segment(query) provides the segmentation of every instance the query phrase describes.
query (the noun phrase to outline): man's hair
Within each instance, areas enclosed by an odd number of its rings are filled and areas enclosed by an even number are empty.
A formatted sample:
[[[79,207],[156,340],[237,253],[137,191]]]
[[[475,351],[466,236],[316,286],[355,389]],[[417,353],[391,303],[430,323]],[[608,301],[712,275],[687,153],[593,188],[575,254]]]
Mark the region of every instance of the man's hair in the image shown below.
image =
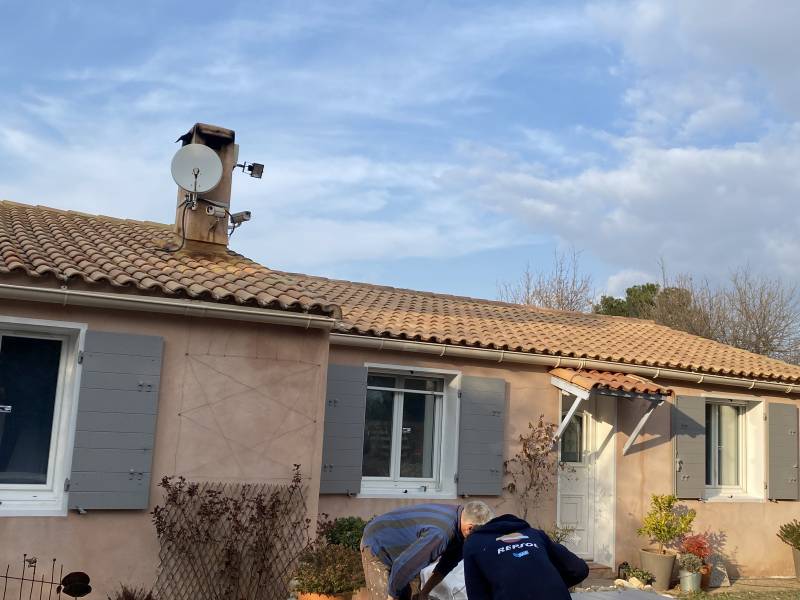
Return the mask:
[[[470,501],[463,506],[462,515],[462,520],[463,522],[477,526],[483,525],[494,518],[494,512],[487,504],[481,501]]]

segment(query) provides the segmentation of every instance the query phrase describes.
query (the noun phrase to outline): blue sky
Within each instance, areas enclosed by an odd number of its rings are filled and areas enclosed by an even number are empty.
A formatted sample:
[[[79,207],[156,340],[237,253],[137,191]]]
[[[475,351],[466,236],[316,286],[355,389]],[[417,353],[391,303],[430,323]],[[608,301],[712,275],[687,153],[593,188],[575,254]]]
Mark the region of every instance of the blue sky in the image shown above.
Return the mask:
[[[661,258],[670,270],[715,279],[746,262],[766,274],[795,280],[800,270],[797,208],[800,197],[800,84],[796,63],[796,25],[800,20],[799,3],[720,0],[661,2],[191,2],[0,2],[0,198],[117,216],[171,222],[176,192],[168,170],[176,138],[198,120],[236,129],[242,159],[266,163],[264,180],[235,177],[233,207],[255,215],[232,239],[232,248],[274,268],[453,293],[495,298],[498,282],[514,278],[529,262],[534,270],[549,266],[554,250],[576,247],[599,292],[621,293],[630,283],[658,277]]]

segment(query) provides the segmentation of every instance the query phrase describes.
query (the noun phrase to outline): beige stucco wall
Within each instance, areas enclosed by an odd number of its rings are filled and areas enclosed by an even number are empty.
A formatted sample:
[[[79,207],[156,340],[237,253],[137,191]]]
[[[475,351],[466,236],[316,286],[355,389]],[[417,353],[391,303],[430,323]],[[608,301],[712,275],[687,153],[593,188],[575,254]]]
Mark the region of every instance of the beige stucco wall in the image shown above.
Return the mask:
[[[635,565],[639,564],[638,549],[646,545],[635,532],[648,508],[650,494],[672,493],[674,482],[673,450],[670,431],[670,411],[666,405],[655,411],[639,439],[627,456],[622,456],[622,448],[646,407],[646,401],[604,398],[617,403],[616,466],[616,563],[626,560]],[[778,525],[800,515],[800,502],[701,503],[689,500],[686,504],[698,512],[695,530],[723,534],[725,541],[724,548],[731,573],[743,576],[788,576],[794,573],[790,549],[775,537]],[[544,367],[501,364],[478,361],[466,362],[415,354],[358,349],[333,345],[330,354],[331,363],[352,364],[376,363],[462,370],[464,374],[505,378],[509,385],[509,405],[506,451],[507,458],[517,450],[519,434],[542,413],[550,422],[558,419],[558,396]],[[320,510],[333,516],[358,515],[367,518],[398,506],[416,502],[412,500],[347,498],[342,496],[321,496]],[[679,394],[696,395],[708,393],[741,395],[743,390],[685,385],[678,382],[666,382]],[[548,527],[555,520],[556,504],[554,495],[534,510],[530,519]],[[484,498],[499,511],[516,511],[513,500],[506,498]],[[784,396],[761,395],[762,401],[797,402]]]
[[[163,336],[165,342],[151,488],[151,507],[162,499],[157,484],[161,476],[180,474],[195,480],[289,481],[292,463],[300,463],[308,486],[308,510],[314,516],[317,510],[328,341],[328,331],[207,319],[196,319],[123,311],[111,311],[0,301],[0,314],[31,318],[87,323],[90,329]],[[119,583],[153,585],[159,546],[147,511],[90,511],[84,516],[72,512],[66,517],[0,518],[0,564],[20,562],[23,553],[45,560],[58,557],[67,570],[84,570],[92,576],[95,597],[102,597]]]
[[[714,502],[682,501],[697,512],[694,528],[695,532],[707,532],[724,541],[721,549],[726,557],[726,566],[733,576],[751,577],[772,576],[790,576],[794,574],[791,550],[775,536],[779,525],[800,515],[800,502],[781,501],[741,502]],[[655,412],[647,425],[645,433],[626,456],[622,456],[621,450],[641,413],[641,407],[619,411],[619,432],[617,438],[617,559],[638,564],[638,549],[647,545],[634,533],[648,507],[650,494],[672,493],[674,477],[673,448],[670,436],[670,414],[665,405]],[[763,394],[755,390],[749,393],[745,390],[669,382],[677,395],[699,396],[705,394],[721,397],[730,396],[768,403],[774,402],[797,403],[797,399],[785,395]]]

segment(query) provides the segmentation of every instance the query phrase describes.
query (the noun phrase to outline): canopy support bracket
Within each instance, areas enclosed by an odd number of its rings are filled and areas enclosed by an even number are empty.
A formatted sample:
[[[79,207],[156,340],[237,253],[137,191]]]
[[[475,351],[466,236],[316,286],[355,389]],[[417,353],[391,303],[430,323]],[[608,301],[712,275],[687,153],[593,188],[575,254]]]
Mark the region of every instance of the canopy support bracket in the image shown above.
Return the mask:
[[[650,417],[657,407],[661,405],[666,401],[662,398],[658,400],[650,400],[650,405],[635,427],[628,439],[623,448],[622,454],[626,455],[631,447],[636,441]]]
[[[559,440],[564,431],[574,416],[584,398],[579,396],[576,396],[574,401],[567,413],[563,418],[555,434],[554,440]]]

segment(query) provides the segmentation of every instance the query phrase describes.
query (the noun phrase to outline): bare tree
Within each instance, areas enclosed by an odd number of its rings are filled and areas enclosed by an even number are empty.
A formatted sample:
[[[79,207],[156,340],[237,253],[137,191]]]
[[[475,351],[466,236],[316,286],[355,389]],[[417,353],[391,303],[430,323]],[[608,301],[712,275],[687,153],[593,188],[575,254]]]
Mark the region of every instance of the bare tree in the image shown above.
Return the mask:
[[[780,280],[754,275],[747,266],[734,272],[724,292],[729,315],[728,343],[761,354],[789,360],[796,360],[798,356],[800,319],[800,305],[797,286],[787,284]]]
[[[549,271],[532,272],[529,263],[519,280],[498,284],[498,295],[501,300],[513,303],[569,311],[587,312],[592,309],[593,289],[591,275],[582,273],[579,264],[579,253],[573,247],[568,253],[555,250],[552,267]]]
[[[663,286],[655,300],[652,317],[656,322],[753,352],[793,362],[800,360],[800,294],[797,287],[776,279],[754,274],[748,265],[733,272],[725,283],[715,286],[706,281],[698,282],[688,275],[680,275],[671,280],[665,276]]]

